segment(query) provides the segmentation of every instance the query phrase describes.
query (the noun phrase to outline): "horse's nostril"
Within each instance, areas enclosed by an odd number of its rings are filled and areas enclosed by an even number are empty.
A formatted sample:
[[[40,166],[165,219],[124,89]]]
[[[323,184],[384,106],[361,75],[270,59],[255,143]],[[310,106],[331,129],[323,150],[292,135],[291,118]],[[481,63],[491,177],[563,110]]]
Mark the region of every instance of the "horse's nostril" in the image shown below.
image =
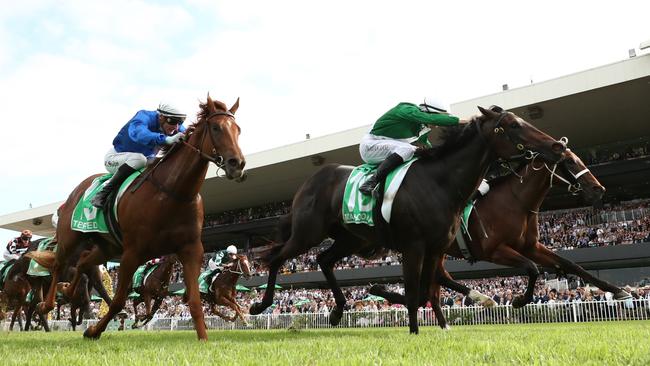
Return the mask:
[[[239,160],[234,158],[231,158],[227,160],[227,164],[231,166],[232,167],[237,167],[239,164]]]

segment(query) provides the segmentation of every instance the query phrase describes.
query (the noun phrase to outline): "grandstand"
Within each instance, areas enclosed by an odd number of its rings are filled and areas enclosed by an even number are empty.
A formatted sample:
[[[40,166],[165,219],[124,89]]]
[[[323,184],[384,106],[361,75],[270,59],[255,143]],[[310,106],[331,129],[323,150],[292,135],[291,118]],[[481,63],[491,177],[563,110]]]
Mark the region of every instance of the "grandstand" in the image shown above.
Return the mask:
[[[514,112],[555,137],[568,136],[572,150],[577,152],[607,189],[604,201],[610,211],[620,212],[620,219],[615,215],[609,222],[625,222],[647,218],[647,205],[637,204],[630,212],[621,203],[650,197],[650,104],[647,100],[650,93],[650,53],[615,63],[515,89],[452,104],[454,114],[464,116],[475,114],[477,105],[486,106],[496,104]],[[226,180],[214,166],[210,167],[202,191],[205,205],[206,223],[203,233],[203,241],[207,252],[218,249],[231,242],[248,251],[265,244],[272,237],[278,215],[288,209],[288,203],[300,185],[324,163],[359,164],[358,142],[369,127],[368,125],[248,155],[247,160],[248,179],[243,183]],[[640,237],[625,245],[596,246],[577,250],[565,247],[558,248],[559,252],[604,279],[620,284],[629,284],[650,276],[650,248],[647,237]],[[12,230],[30,229],[36,234],[45,236],[53,233],[51,214],[63,201],[58,201],[44,206],[0,216],[0,228]],[[349,285],[399,281],[402,267],[394,264],[337,270],[336,274],[342,284]],[[449,261],[446,268],[456,277],[462,279],[523,274],[518,270],[482,262],[471,265],[463,261]],[[580,199],[559,189],[553,189],[545,201],[544,210],[571,210],[584,206]],[[318,272],[297,272],[279,277],[278,284],[299,287],[318,287],[324,284],[324,277]],[[263,275],[241,283],[247,286],[257,286],[267,281]]]

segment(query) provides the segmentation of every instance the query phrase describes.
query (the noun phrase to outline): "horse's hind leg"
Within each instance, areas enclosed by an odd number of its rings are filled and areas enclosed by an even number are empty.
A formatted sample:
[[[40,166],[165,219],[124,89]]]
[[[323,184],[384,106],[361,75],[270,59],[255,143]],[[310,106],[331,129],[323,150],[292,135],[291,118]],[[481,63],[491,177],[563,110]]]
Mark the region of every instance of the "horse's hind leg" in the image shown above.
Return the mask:
[[[496,302],[489,297],[473,289],[470,289],[462,284],[463,283],[456,282],[446,270],[443,266],[437,272],[438,275],[437,278],[440,285],[455,291],[469,297],[473,301],[478,304],[488,308],[496,306]],[[439,296],[439,289],[438,294]]]
[[[587,282],[594,285],[603,290],[614,294],[614,298],[618,300],[631,298],[631,296],[628,292],[605,281],[599,279],[592,275],[577,264],[560,256],[546,248],[544,245],[538,242],[535,248],[527,257],[544,267],[559,269],[567,273],[571,273],[577,275]]]
[[[341,319],[346,301],[344,294],[339,286],[333,270],[335,263],[347,256],[351,255],[359,250],[361,246],[361,240],[349,232],[338,234],[335,238],[334,244],[324,251],[319,254],[317,258],[320,268],[326,279],[335,299],[336,306],[331,309],[329,319],[332,326],[338,325]]]

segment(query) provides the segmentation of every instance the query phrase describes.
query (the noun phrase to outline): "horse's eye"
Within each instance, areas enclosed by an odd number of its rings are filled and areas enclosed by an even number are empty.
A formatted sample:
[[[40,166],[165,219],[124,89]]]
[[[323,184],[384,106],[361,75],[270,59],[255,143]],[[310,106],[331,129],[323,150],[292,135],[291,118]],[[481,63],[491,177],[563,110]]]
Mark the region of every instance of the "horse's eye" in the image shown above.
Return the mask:
[[[221,131],[221,129],[219,125],[212,125],[212,130],[213,132],[217,132],[217,133]]]
[[[520,126],[519,122],[515,122],[513,123],[509,126],[513,129],[521,128],[521,124]]]

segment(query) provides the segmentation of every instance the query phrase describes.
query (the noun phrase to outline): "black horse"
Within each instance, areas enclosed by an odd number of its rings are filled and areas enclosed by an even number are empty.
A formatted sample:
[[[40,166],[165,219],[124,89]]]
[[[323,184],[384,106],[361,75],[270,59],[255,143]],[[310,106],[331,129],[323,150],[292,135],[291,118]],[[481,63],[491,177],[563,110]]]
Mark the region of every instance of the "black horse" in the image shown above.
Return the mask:
[[[258,314],[272,304],[277,272],[285,260],[304,253],[329,236],[337,243],[319,255],[318,261],[336,299],[336,305],[329,314],[331,323],[338,324],[346,299],[337,284],[332,268],[338,255],[336,248],[359,247],[358,241],[385,243],[403,254],[403,271],[410,332],[418,334],[417,311],[420,298],[430,298],[430,290],[426,286],[432,283],[436,265],[453,238],[458,226],[458,216],[491,164],[499,159],[513,159],[536,152],[551,163],[561,160],[565,146],[510,112],[505,112],[498,108],[490,110],[479,107],[481,114],[466,125],[444,129],[441,146],[417,152],[420,159],[411,166],[394,200],[391,223],[381,231],[366,225],[344,224],[342,218],[342,204],[345,185],[353,167],[331,164],[322,168],[304,183],[294,197],[291,213],[281,218],[280,227],[283,242],[272,249],[262,259],[269,267],[268,285],[262,301],[251,306],[250,314]],[[443,315],[438,305],[439,316]]]

